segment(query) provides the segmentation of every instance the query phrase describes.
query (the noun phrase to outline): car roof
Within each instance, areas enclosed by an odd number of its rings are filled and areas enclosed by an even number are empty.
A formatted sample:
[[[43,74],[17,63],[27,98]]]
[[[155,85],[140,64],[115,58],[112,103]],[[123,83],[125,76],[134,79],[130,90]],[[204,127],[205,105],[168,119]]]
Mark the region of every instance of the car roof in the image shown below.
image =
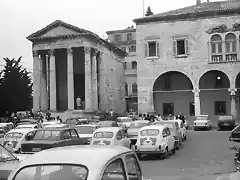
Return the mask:
[[[67,146],[63,147],[53,148],[39,152],[27,157],[25,160],[20,163],[20,167],[28,165],[39,164],[61,163],[66,163],[81,164],[87,166],[90,171],[93,169],[97,169],[101,170],[101,167],[105,165],[110,159],[124,153],[131,152],[131,150],[122,146],[113,146],[115,147],[110,146],[106,147],[81,145],[77,145],[75,146]],[[88,160],[92,159],[95,161],[90,161]]]
[[[41,131],[42,130],[43,131],[47,130],[54,131],[61,131],[66,130],[73,129],[75,128],[63,127],[58,128],[54,127],[46,127],[48,128],[38,129],[36,130]]]
[[[16,127],[31,127],[36,125],[38,124],[22,124],[21,126],[21,124]]]
[[[55,123],[51,124],[50,124],[45,127],[63,127],[68,125],[66,124],[56,124],[58,123],[54,124]]]
[[[137,120],[135,121],[131,122],[133,123],[149,123],[151,121],[147,120]]]
[[[11,130],[5,134],[11,133],[15,133],[13,132],[20,133],[25,133],[36,130],[38,129],[13,129]]]
[[[91,127],[100,126],[96,124],[84,124],[82,125],[76,125],[76,127],[83,127],[87,126]]]
[[[53,121],[49,121],[41,123],[42,124],[57,124],[59,122]]]
[[[149,129],[157,129],[161,131],[168,126],[162,125],[163,126],[157,125],[148,125],[150,126],[145,126],[140,129],[140,130]]]
[[[97,132],[108,131],[116,133],[117,132],[123,128],[120,127],[101,127],[103,128],[99,128],[96,130],[94,131]]]

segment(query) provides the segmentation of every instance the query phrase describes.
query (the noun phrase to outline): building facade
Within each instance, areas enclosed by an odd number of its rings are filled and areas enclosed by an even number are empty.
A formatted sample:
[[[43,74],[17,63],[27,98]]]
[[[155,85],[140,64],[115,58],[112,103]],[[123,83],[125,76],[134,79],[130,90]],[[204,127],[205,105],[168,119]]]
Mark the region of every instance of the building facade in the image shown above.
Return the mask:
[[[71,25],[61,21],[57,20],[44,28],[26,38],[32,42],[33,58],[33,106],[34,110],[48,110],[61,112],[63,111],[76,109],[76,100],[79,96],[81,100],[81,109],[91,112],[97,110],[104,111],[108,111],[111,109],[119,113],[125,113],[125,108],[124,65],[124,58],[126,53],[104,40],[100,38],[95,34],[91,32]]]
[[[215,123],[220,115],[233,115],[240,119],[240,40],[240,1],[207,2],[202,3],[198,0],[196,5],[134,20],[136,24],[137,43],[138,75],[138,109],[139,113],[145,113],[151,111],[155,111],[161,115],[166,116],[170,114],[175,115],[178,113],[182,113],[191,119],[198,115],[208,115]]]
[[[138,96],[137,75],[137,66],[138,62],[136,58],[136,30],[133,26],[126,29],[121,30],[107,31],[108,39],[111,43],[120,48],[128,54],[125,58],[124,66],[125,72],[125,86],[126,110],[128,111],[131,109],[137,112],[138,110],[138,101],[137,94]]]

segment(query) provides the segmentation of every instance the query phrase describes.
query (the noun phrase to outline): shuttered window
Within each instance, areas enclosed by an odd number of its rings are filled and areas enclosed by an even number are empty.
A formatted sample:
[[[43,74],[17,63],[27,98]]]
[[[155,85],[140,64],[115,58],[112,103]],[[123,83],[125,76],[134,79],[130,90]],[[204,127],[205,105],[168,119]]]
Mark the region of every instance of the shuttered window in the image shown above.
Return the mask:
[[[147,58],[156,57],[160,57],[160,48],[159,41],[155,40],[151,41],[146,42],[145,47],[145,57]]]
[[[180,39],[175,39],[173,42],[173,55],[176,56],[185,56],[189,54],[189,43],[188,39],[184,38]]]

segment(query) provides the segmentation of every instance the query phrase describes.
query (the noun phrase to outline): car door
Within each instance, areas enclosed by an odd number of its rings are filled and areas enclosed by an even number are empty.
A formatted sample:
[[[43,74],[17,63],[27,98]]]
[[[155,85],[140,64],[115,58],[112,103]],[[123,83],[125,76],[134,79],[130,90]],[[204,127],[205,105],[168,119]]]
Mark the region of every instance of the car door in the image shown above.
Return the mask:
[[[131,141],[128,137],[127,132],[125,132],[122,130],[121,130],[123,141],[124,147],[128,147],[129,148],[130,147],[130,143]]]
[[[168,141],[168,145],[170,151],[171,150],[174,148],[174,137],[172,136],[169,128],[166,128],[167,137]]]
[[[129,180],[142,180],[143,176],[139,163],[135,155],[133,154],[127,154],[125,157],[125,161],[126,173]]]

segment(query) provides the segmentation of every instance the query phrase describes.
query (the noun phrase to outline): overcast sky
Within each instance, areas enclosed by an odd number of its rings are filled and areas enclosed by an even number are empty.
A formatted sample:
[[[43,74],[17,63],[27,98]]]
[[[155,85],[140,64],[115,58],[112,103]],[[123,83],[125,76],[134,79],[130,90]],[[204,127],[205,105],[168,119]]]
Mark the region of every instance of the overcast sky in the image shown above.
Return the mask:
[[[0,21],[1,25],[0,32],[0,65],[4,65],[3,57],[16,58],[23,56],[22,62],[24,67],[32,69],[32,59],[31,42],[25,38],[32,33],[37,31],[56,20],[61,20],[84,29],[86,29],[98,34],[101,37],[106,36],[105,32],[110,30],[122,29],[135,24],[131,21],[135,18],[142,17],[143,15],[143,0],[0,0]],[[195,4],[197,0],[145,0],[145,12],[148,6],[150,6],[154,14]]]

